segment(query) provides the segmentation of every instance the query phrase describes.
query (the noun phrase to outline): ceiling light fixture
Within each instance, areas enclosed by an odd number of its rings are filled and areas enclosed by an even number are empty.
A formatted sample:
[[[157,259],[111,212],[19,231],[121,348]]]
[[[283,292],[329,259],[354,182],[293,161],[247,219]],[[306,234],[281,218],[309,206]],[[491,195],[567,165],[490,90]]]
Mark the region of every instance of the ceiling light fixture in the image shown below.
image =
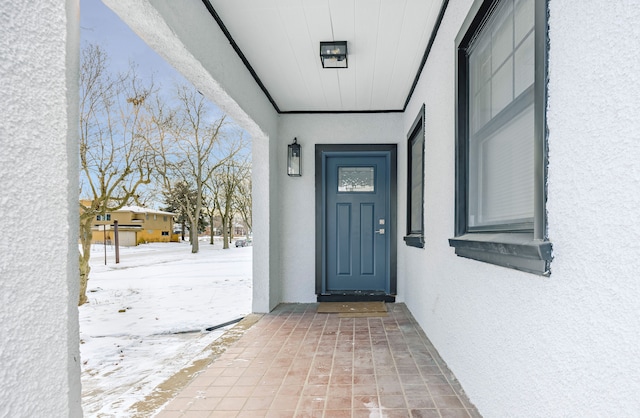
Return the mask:
[[[320,56],[323,68],[348,68],[347,51],[347,41],[335,41],[333,42],[320,42]]]

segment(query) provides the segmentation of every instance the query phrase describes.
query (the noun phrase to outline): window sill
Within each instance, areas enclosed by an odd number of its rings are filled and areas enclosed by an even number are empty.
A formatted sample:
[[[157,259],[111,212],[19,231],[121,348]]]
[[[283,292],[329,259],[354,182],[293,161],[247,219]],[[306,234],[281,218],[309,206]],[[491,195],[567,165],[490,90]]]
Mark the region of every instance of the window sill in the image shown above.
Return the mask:
[[[411,234],[409,235],[404,237],[404,240],[407,246],[411,246],[419,248],[424,248],[424,236],[422,235],[415,234]]]
[[[455,252],[459,256],[544,276],[550,276],[550,263],[552,259],[552,247],[551,242],[533,239],[531,233],[471,233],[449,239],[450,246],[455,248]]]

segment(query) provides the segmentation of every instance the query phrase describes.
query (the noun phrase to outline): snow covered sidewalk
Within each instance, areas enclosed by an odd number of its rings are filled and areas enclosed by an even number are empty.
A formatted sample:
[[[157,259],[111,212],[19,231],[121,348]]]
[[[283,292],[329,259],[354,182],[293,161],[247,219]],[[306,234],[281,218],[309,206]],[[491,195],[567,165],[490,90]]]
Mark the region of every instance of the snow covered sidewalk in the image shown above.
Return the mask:
[[[221,249],[220,241],[213,246],[201,241],[199,254],[191,254],[189,243],[156,243],[120,249],[120,264],[115,264],[113,247],[107,246],[107,266],[104,265],[104,246],[93,245],[88,296],[89,302],[79,308],[82,367],[83,408],[86,417],[126,417],[129,407],[151,393],[155,387],[202,356],[202,350],[224,333],[222,329],[206,333],[206,328],[245,316],[251,312],[251,285],[252,247]]]

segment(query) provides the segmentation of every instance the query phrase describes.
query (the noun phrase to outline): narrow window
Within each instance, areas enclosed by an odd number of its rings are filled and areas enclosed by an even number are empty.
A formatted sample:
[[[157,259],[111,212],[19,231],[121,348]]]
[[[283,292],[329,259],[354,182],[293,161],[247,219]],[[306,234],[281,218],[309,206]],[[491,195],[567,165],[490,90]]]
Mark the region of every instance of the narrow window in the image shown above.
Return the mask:
[[[424,128],[425,106],[423,105],[410,130],[408,136],[408,154],[407,195],[407,232],[404,238],[406,245],[422,248],[424,247],[424,159],[425,137]]]
[[[545,275],[550,274],[551,246],[546,237],[545,185],[546,181],[546,130],[545,119],[546,97],[546,43],[547,29],[545,0],[477,0],[457,39],[458,50],[457,65],[458,92],[457,96],[456,225],[455,237],[449,241],[460,256]]]

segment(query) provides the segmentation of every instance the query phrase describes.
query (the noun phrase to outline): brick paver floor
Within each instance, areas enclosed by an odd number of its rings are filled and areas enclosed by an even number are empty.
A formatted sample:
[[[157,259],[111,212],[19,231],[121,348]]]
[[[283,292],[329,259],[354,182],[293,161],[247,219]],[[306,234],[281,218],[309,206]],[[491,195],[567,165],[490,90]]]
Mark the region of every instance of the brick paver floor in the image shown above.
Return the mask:
[[[316,313],[317,304],[283,304],[262,318],[171,401],[165,405],[157,418],[188,417],[315,417],[319,418],[446,417],[481,417],[404,304],[388,304],[388,317],[344,318],[336,314]]]

